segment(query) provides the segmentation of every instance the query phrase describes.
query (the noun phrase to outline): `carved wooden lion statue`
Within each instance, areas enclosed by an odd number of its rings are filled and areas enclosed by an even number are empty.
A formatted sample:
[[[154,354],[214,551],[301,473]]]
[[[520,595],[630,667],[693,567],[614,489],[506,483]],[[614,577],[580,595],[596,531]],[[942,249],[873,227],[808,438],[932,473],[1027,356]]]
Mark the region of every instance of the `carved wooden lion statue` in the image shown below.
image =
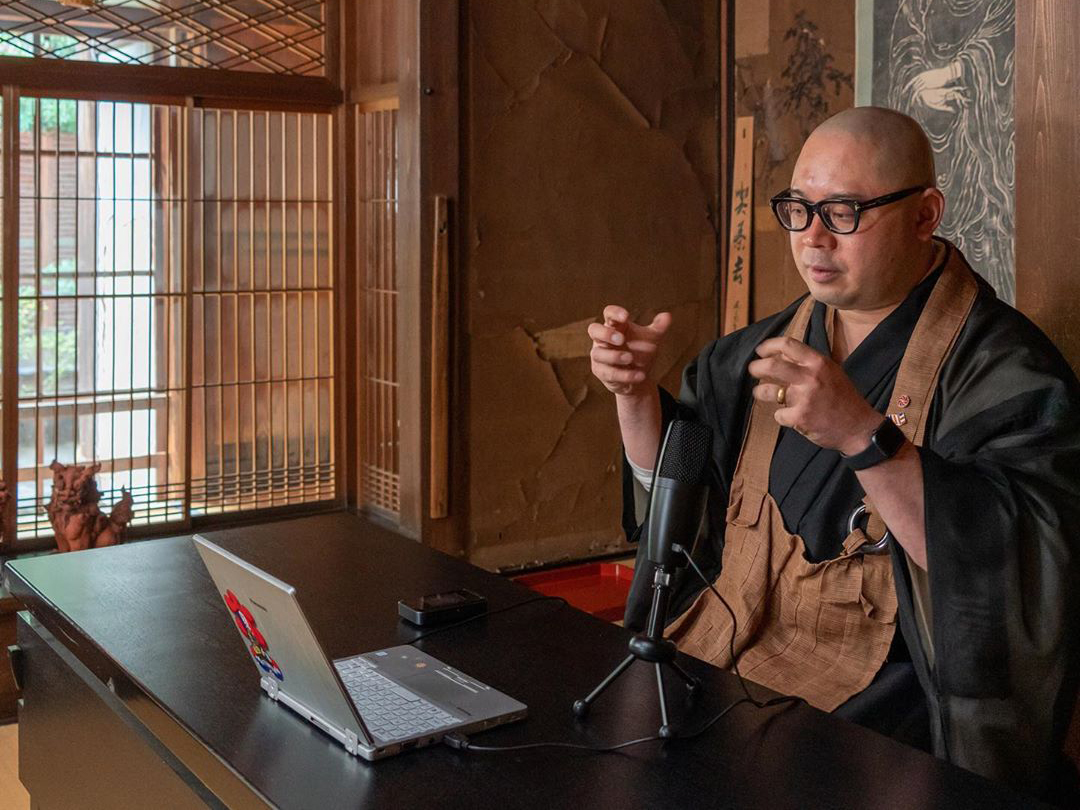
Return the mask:
[[[133,498],[125,489],[107,517],[102,513],[98,503],[101,497],[94,477],[100,469],[101,464],[83,465],[63,465],[54,460],[50,466],[53,473],[53,486],[52,495],[45,509],[54,530],[58,550],[62,552],[113,545],[123,541],[126,527],[133,515]]]

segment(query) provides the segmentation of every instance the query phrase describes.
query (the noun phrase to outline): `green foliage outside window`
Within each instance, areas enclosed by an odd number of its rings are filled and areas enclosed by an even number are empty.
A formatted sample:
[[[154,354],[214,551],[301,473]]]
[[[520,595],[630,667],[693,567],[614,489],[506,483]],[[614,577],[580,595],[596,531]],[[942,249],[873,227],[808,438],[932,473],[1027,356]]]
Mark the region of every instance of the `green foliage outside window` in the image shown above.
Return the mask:
[[[51,328],[39,329],[38,318],[40,299],[34,298],[34,286],[21,284],[19,306],[19,359],[20,393],[24,395],[49,394],[64,392],[74,393],[77,363],[77,335],[73,324],[60,323]],[[36,376],[40,371],[40,382]]]
[[[80,47],[80,43],[75,39],[69,36],[54,34],[21,34],[17,32],[0,31],[0,55],[6,56],[31,57],[39,55],[43,52],[59,58],[68,58]]]
[[[69,99],[63,100],[44,98],[39,100],[34,98],[20,98],[20,120],[19,127],[21,132],[33,132],[35,128],[35,120],[40,105],[41,125],[41,133],[59,132],[63,134],[75,134],[78,120],[78,101]]]

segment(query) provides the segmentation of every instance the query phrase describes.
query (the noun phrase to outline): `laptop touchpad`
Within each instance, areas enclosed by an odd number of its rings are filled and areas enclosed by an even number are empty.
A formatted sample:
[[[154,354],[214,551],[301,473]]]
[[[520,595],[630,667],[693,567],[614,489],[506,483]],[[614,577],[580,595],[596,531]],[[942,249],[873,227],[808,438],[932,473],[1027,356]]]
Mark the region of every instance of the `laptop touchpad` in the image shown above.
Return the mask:
[[[437,702],[458,708],[466,714],[473,714],[476,710],[477,699],[490,692],[490,688],[449,667],[441,667],[434,670],[415,674],[401,679],[403,685],[423,696]]]

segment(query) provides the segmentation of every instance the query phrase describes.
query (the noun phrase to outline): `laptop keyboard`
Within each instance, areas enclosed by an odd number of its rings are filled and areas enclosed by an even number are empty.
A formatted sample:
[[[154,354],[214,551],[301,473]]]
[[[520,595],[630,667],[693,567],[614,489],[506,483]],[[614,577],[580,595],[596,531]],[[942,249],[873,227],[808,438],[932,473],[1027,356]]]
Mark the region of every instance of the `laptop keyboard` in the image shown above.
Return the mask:
[[[423,734],[459,722],[456,718],[425,699],[388,679],[362,658],[355,658],[334,663],[351,698],[371,733],[384,740],[395,739]]]

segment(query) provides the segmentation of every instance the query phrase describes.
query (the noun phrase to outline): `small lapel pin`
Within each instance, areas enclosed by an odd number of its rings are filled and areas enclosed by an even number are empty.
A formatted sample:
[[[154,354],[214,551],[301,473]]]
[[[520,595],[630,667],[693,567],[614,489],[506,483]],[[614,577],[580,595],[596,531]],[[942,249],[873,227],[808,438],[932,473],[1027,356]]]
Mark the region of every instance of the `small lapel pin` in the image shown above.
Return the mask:
[[[910,405],[911,401],[911,397],[905,394],[898,397],[897,402],[897,407],[904,408]]]
[[[905,413],[901,412],[887,415],[896,425],[901,427],[907,423],[907,418]]]

